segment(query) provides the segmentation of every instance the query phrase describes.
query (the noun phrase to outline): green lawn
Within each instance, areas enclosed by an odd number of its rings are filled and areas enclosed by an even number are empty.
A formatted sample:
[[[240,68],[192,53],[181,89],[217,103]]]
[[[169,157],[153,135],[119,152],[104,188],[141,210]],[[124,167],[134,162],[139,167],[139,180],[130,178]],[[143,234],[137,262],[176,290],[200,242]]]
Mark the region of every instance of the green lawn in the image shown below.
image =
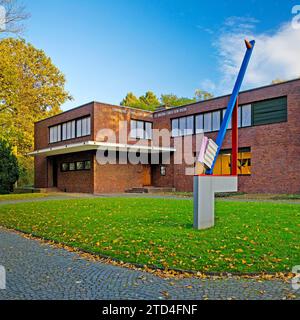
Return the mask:
[[[203,231],[197,231],[192,228],[193,214],[192,200],[105,198],[100,199],[90,199],[54,201],[34,203],[26,203],[0,206],[0,225],[24,231],[73,246],[97,253],[120,259],[125,262],[132,262],[163,267],[202,271],[229,271],[233,272],[290,271],[293,266],[300,264],[300,205],[264,203],[217,202],[216,209],[217,222],[215,228]]]
[[[4,195],[0,195],[0,202],[3,201],[4,201],[23,200],[39,198],[42,198],[50,196],[50,194],[42,193],[26,193],[22,194],[14,194]]]

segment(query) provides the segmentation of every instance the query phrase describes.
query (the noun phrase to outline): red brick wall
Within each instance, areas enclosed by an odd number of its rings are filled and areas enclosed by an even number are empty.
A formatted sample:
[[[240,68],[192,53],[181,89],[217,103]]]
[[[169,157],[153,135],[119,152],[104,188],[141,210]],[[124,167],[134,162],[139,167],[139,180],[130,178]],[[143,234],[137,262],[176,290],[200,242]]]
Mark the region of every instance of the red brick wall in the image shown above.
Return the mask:
[[[55,157],[58,169],[58,188],[62,191],[70,192],[87,193],[93,193],[93,162],[94,156],[92,152],[80,152],[82,153],[77,153],[59,156]],[[62,172],[61,169],[61,164],[65,162],[87,161],[89,159],[92,163],[92,169],[85,171]]]
[[[106,129],[110,129],[114,131],[116,136],[115,143],[124,143],[133,144],[138,141],[134,139],[130,139],[130,129],[131,131],[130,122],[131,119],[148,121],[151,122],[153,121],[152,113],[150,112],[129,108],[115,106],[99,103],[95,103],[95,110],[94,108],[95,120],[94,118],[95,123],[94,140],[97,141],[102,141],[102,135],[99,134],[99,130]],[[123,132],[127,135],[128,139],[124,141],[120,141],[119,137],[120,133],[124,137]],[[124,126],[120,126],[121,122],[127,122],[127,130],[125,130]],[[144,145],[148,145],[150,141],[139,141]]]
[[[240,94],[239,100],[241,105],[282,96],[288,96],[288,122],[284,123],[259,126],[248,128],[241,128],[239,131],[239,147],[251,147],[252,157],[252,175],[239,177],[239,191],[244,192],[275,193],[300,193],[300,164],[299,160],[300,156],[300,80],[290,82],[246,92]],[[167,128],[171,131],[171,119],[192,114],[225,108],[227,104],[229,97],[223,97],[171,110],[172,114],[167,114],[169,111],[159,112],[154,115],[155,123],[155,128]],[[176,189],[180,191],[192,191],[193,187],[192,177],[185,175],[186,164],[174,165],[174,172],[170,174],[170,185],[173,174],[174,180],[173,184]],[[228,131],[223,147],[225,149],[231,148],[231,131]],[[216,133],[211,133],[206,135],[216,140]],[[193,151],[196,151],[195,138],[194,143]],[[161,118],[158,116],[164,114]]]
[[[95,167],[94,186],[94,193],[122,193],[129,189],[143,187],[143,165],[135,165],[129,164],[125,165],[117,164],[114,165],[110,164],[104,165],[100,165],[96,163]]]

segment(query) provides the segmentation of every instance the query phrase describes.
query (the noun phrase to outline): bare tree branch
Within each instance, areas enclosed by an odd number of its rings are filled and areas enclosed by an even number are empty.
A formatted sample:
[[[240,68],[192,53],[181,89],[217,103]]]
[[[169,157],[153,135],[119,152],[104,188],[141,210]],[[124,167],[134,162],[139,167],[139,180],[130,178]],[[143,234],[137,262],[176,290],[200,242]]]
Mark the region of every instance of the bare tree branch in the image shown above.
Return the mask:
[[[23,23],[26,20],[30,17],[30,14],[26,12],[25,6],[19,3],[18,0],[0,0],[0,11],[0,34],[15,34],[19,35],[25,30]],[[3,16],[4,13],[4,18]]]

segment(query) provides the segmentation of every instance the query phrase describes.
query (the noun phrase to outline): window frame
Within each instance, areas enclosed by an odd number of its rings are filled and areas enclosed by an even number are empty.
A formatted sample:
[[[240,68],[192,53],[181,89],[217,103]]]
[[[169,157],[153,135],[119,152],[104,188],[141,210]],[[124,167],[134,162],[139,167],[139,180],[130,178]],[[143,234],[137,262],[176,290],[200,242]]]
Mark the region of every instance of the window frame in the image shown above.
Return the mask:
[[[62,173],[71,172],[89,171],[93,170],[92,169],[92,161],[90,160],[77,160],[79,161],[74,161],[62,162],[60,166],[60,170]],[[78,169],[77,165],[79,164],[77,163],[83,163],[83,169]],[[75,165],[75,169],[74,170],[70,170],[70,165],[73,164]],[[65,171],[63,168],[64,165],[67,165],[67,169]],[[90,163],[90,168],[87,169],[87,163]]]
[[[48,127],[48,133],[49,131],[48,138],[48,144],[55,144],[55,143],[67,141],[79,138],[91,136],[92,132],[91,134],[92,122],[91,115],[89,115],[82,117],[78,118],[51,126]],[[53,142],[52,141],[51,136],[51,132],[53,128],[55,128],[56,127],[60,129],[57,133],[57,137],[60,137],[60,140]],[[85,119],[86,121],[86,134],[82,136],[82,120]],[[78,135],[78,123],[81,123],[81,135]]]
[[[153,138],[153,122],[149,121],[146,121],[132,118],[131,120],[130,118],[130,137],[131,139],[140,140],[144,140],[151,141]],[[148,132],[147,129],[147,125],[150,125],[150,132]],[[138,130],[142,130],[142,135],[139,135],[139,134]],[[133,123],[135,123],[135,127],[133,130]],[[142,127],[138,127],[139,124],[142,124]],[[133,135],[133,132],[135,132],[135,135]],[[148,134],[150,133],[150,137]]]

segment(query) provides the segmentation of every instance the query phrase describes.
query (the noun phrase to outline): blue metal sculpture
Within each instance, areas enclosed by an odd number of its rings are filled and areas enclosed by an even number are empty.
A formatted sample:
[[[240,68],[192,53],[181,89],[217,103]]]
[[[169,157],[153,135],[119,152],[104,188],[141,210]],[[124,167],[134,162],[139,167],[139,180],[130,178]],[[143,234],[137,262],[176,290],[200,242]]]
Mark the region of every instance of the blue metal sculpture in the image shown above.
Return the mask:
[[[245,42],[247,49],[245,56],[238,75],[232,94],[229,102],[227,108],[219,133],[217,138],[216,143],[218,147],[213,163],[211,168],[207,170],[206,174],[212,175],[213,173],[217,158],[220,152],[226,133],[229,123],[231,120],[233,111],[235,107],[236,103],[241,87],[247,69],[253,50],[255,45],[255,41],[253,40],[249,42],[246,39]]]

